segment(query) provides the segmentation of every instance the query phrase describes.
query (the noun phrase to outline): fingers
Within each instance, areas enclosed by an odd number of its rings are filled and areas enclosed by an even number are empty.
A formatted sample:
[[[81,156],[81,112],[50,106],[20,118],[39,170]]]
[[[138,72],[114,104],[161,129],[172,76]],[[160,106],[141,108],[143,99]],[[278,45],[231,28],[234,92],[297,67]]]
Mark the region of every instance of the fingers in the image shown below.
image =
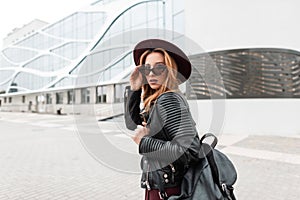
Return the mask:
[[[131,78],[135,79],[138,78],[138,77],[140,74],[139,70],[140,66],[136,66],[132,73],[131,74]]]
[[[138,67],[137,65],[131,74],[130,79],[130,81],[131,89],[135,91],[140,89],[142,86],[143,81],[143,77],[139,70],[139,69],[141,66],[140,64]]]
[[[142,124],[145,128],[147,124],[146,122],[142,122]]]
[[[139,65],[135,67],[134,72],[139,72],[139,74],[141,74],[139,70],[142,66],[143,65]]]
[[[135,68],[131,75],[132,78],[136,78],[139,72],[137,68]]]
[[[139,66],[136,66],[134,70],[135,72],[138,71],[139,73],[139,67],[140,69],[141,65],[137,65]]]
[[[140,141],[140,139],[135,135],[133,136],[131,136],[131,138],[135,143],[139,145]]]
[[[135,134],[132,136],[131,137],[133,141],[137,144],[139,144],[142,138],[149,133],[148,128],[145,127],[141,125],[138,125],[136,129],[135,130]]]
[[[142,67],[142,65],[138,65],[137,67],[136,65],[136,69],[140,69],[138,68]]]
[[[137,129],[142,129],[145,128],[141,125],[137,125]]]

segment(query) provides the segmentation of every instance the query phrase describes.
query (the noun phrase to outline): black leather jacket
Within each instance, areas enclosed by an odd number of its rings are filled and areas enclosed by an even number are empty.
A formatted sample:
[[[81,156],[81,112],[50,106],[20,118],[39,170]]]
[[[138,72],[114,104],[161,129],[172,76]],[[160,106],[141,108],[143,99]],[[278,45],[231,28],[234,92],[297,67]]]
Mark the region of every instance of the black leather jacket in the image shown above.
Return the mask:
[[[195,124],[191,116],[188,105],[183,96],[174,92],[168,92],[159,96],[156,102],[152,107],[148,117],[146,115],[147,121],[147,126],[149,129],[149,135],[142,137],[139,147],[139,153],[143,156],[141,162],[141,167],[143,171],[141,181],[141,188],[156,189],[180,186],[184,174],[186,171],[187,167],[198,160],[198,154],[200,150],[199,140]],[[125,101],[124,105],[125,113],[125,122],[128,129],[133,130],[138,126],[142,124],[143,118],[140,114],[141,90],[137,91],[131,91],[129,87],[126,87],[125,94]]]

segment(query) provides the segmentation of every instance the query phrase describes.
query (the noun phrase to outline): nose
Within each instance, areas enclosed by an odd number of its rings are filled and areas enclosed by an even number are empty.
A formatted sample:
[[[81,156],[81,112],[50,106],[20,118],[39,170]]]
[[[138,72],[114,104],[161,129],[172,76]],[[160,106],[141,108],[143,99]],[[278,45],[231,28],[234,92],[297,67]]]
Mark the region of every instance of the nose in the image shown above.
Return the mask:
[[[148,76],[155,76],[155,75],[152,70],[151,70]]]

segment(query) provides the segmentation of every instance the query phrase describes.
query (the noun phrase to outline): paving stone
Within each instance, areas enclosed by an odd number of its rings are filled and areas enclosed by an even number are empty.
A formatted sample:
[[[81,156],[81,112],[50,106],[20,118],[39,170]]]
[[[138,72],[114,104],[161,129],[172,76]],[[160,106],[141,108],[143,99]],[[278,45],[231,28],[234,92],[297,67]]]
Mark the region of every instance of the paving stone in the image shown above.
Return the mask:
[[[0,200],[14,199],[39,199],[58,199],[78,200],[87,199],[91,200],[106,199],[116,200],[129,199],[143,199],[144,191],[139,188],[140,174],[121,173],[103,165],[92,157],[83,146],[76,131],[73,116],[40,115],[29,113],[0,113]],[[299,184],[300,176],[299,165],[292,164],[279,160],[271,160],[242,156],[237,153],[228,155],[233,161],[238,171],[238,180],[235,186],[238,199],[246,200],[265,199],[279,200],[283,199],[296,200],[300,194]],[[244,136],[224,135],[220,138],[221,150],[229,146],[240,147],[251,150],[255,149],[285,153],[291,156],[299,154],[299,138],[280,136],[248,136],[246,132]],[[116,119],[98,123],[98,125],[111,143],[131,153],[137,153],[137,149],[130,139],[120,131],[124,127],[122,118]],[[91,129],[92,122],[87,120],[84,126],[91,134],[102,134],[99,132]]]

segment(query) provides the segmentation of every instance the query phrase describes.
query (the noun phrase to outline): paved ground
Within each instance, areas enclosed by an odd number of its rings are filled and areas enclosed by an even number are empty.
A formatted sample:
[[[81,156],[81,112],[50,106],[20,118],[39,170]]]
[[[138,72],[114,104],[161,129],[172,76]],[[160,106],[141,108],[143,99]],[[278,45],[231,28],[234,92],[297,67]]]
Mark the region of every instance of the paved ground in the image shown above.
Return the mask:
[[[113,120],[97,123],[89,118],[82,116],[75,118],[71,116],[41,115],[30,113],[10,113],[0,112],[0,199],[59,199],[86,199],[90,200],[99,199],[110,199],[114,200],[125,199],[143,199],[143,192],[139,187],[139,174],[119,172],[104,165],[97,158],[97,151],[102,144],[96,140],[97,136],[103,135],[111,144],[121,150],[135,155],[137,151],[135,144],[128,137],[129,131],[124,134],[122,116]],[[224,134],[219,137],[219,148],[233,160],[238,170],[238,181],[235,186],[238,199],[245,200],[261,199],[284,200],[294,200],[299,199],[300,191],[300,135],[286,136],[282,132],[282,136],[271,136],[263,135],[259,136],[237,135]],[[86,134],[95,138],[94,143],[85,144],[82,139]],[[113,157],[113,154],[100,152],[100,156]],[[139,164],[133,162],[134,166]],[[97,144],[101,144],[94,148]]]

